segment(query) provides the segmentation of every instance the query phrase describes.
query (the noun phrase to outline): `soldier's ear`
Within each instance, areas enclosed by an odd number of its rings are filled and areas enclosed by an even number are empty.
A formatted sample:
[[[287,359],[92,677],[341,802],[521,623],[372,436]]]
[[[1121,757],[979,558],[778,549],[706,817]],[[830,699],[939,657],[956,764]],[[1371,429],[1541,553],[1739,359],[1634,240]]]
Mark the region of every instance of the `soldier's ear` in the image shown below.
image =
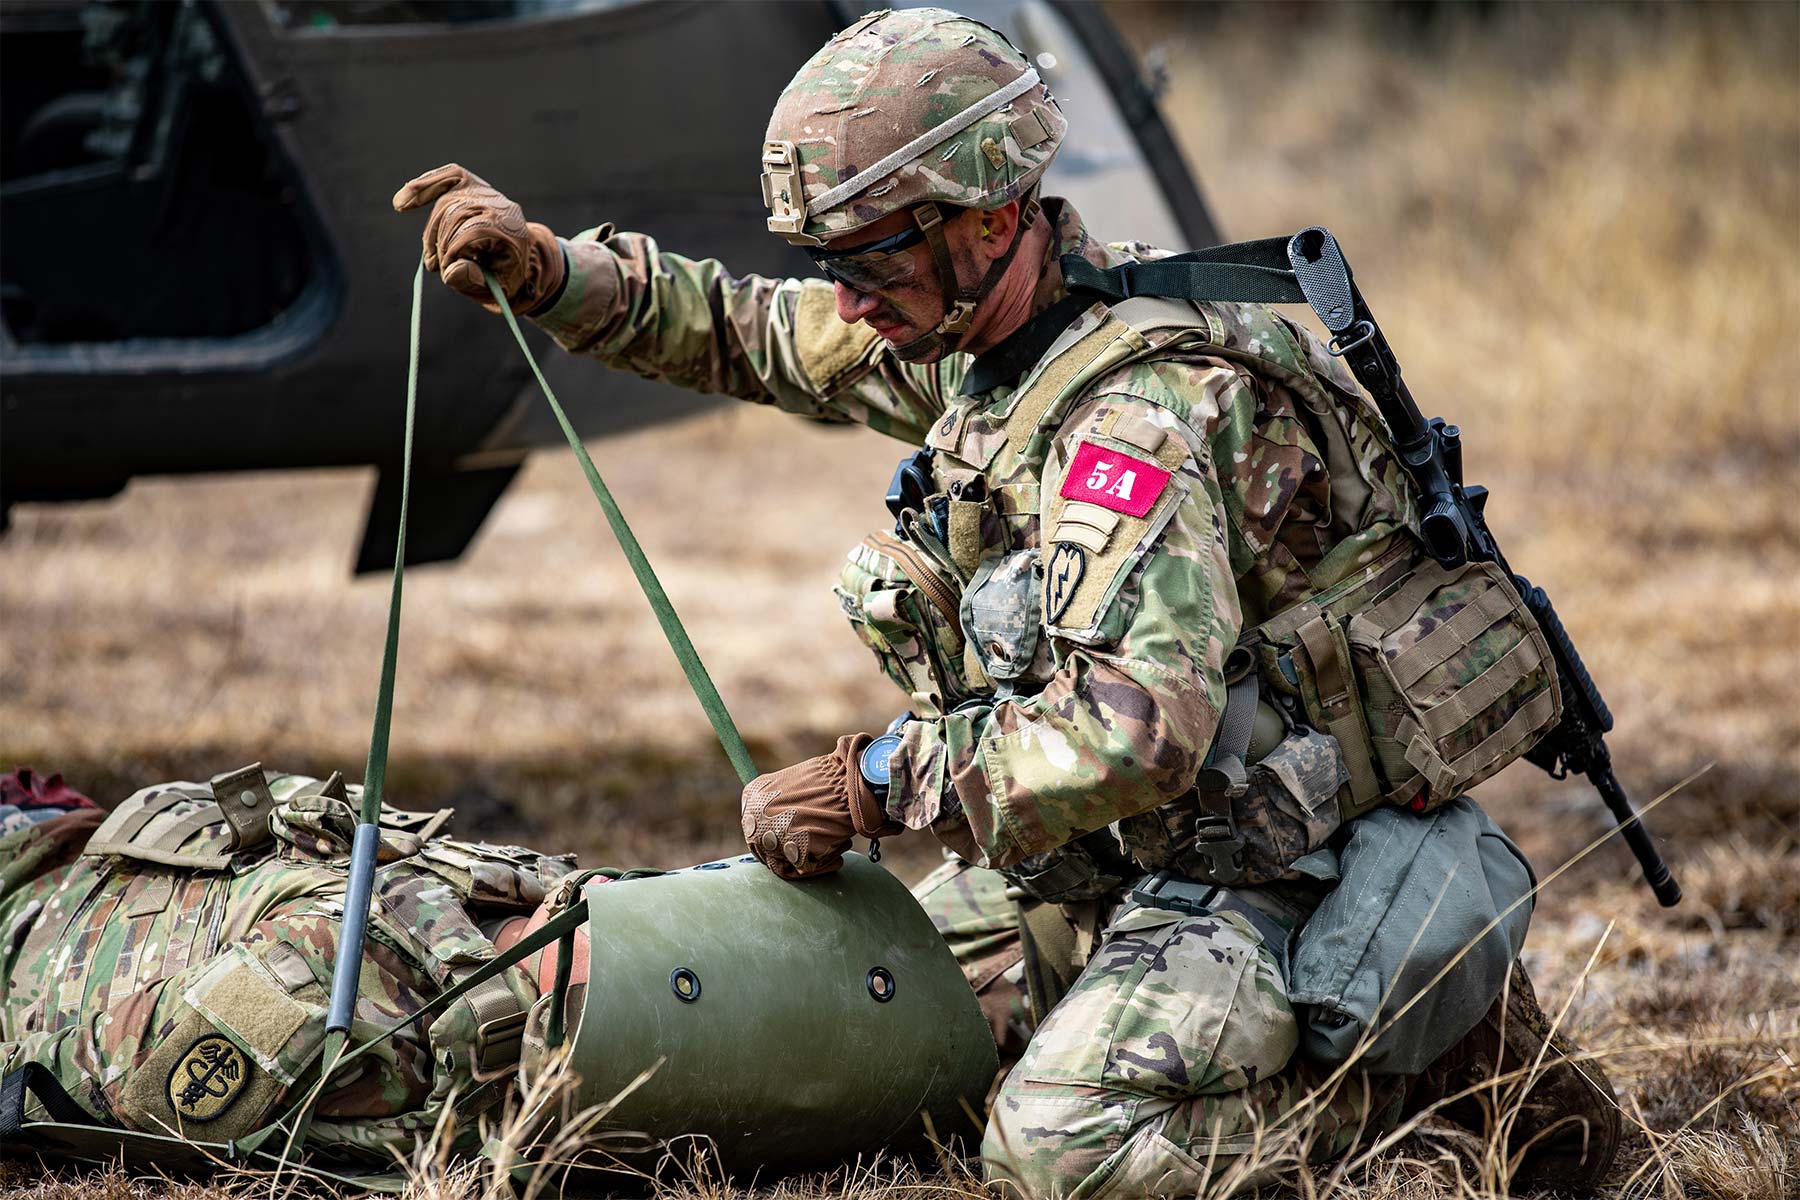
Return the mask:
[[[1013,201],[997,209],[980,212],[978,235],[982,242],[987,243],[983,248],[985,253],[997,257],[1011,241],[1019,219],[1020,209],[1017,201]]]

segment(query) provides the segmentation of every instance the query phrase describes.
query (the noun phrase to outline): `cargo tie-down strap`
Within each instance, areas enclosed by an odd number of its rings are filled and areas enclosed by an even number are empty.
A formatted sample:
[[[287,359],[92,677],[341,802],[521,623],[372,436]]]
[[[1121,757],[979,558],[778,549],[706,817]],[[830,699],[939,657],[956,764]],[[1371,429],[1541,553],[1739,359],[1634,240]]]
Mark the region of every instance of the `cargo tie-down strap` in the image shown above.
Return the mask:
[[[338,1068],[410,1023],[442,1011],[464,993],[551,942],[563,941],[554,988],[559,997],[566,989],[572,956],[568,943],[586,915],[584,903],[575,904],[492,962],[450,987],[423,1008],[347,1054],[343,1052],[351,1024],[362,959],[379,832],[377,827],[384,785],[400,617],[410,472],[419,372],[423,261],[413,283],[401,496],[395,564],[380,685],[360,817],[347,887],[344,922],[337,951],[323,1062],[318,1082],[283,1119],[244,1139],[254,1150],[285,1124],[289,1148],[302,1142],[315,1103]],[[758,774],[739,732],[639,544],[531,352],[503,290],[484,267],[487,285],[568,441],[689,682],[743,784]],[[561,1012],[553,1020],[552,1044],[560,1040]]]
[[[93,1124],[43,1069],[32,1064],[9,1073],[0,1084],[0,1139],[29,1133],[35,1147],[90,1159],[108,1159],[129,1152],[168,1168],[234,1164],[261,1169],[297,1168],[324,1180],[393,1193],[405,1188],[408,1177],[394,1173],[342,1175],[288,1161],[304,1139],[316,1103],[338,1071],[403,1028],[429,1021],[467,993],[553,943],[562,943],[554,985],[557,1000],[546,1039],[553,1048],[562,1040],[561,998],[568,986],[573,935],[588,919],[585,899],[578,899],[520,941],[444,991],[416,1011],[348,1051],[372,892],[390,732],[402,595],[410,479],[419,375],[424,267],[422,260],[413,280],[401,487],[396,552],[382,665],[358,826],[353,845],[318,1081],[277,1119],[243,1138],[217,1143]],[[511,308],[491,273],[484,272],[489,288],[556,417],[681,666],[741,782],[749,783],[758,773],[739,732],[641,548],[531,352]],[[23,1121],[27,1090],[37,1095],[51,1121]]]

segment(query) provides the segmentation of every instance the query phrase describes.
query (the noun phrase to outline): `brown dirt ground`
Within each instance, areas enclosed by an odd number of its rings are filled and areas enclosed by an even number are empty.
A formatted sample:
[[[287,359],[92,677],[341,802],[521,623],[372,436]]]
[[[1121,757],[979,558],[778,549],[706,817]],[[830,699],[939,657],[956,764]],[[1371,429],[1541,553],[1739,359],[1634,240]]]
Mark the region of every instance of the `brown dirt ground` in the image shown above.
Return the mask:
[[[1326,221],[1348,251],[1423,406],[1464,426],[1468,476],[1495,489],[1490,515],[1514,564],[1547,586],[1619,719],[1612,745],[1622,779],[1642,804],[1704,768],[1653,820],[1689,898],[1675,913],[1660,912],[1611,843],[1547,888],[1526,955],[1548,999],[1575,997],[1568,1024],[1605,1062],[1641,1125],[1615,1194],[1774,1198],[1800,1191],[1800,541],[1800,71],[1800,16],[1787,5],[1455,9],[1417,23],[1392,10],[1129,5],[1114,9],[1140,49],[1159,48],[1172,75],[1163,105],[1225,231],[1247,238]],[[19,508],[0,550],[0,763],[59,770],[106,802],[154,780],[203,777],[253,759],[304,772],[361,774],[379,662],[387,583],[346,577],[371,480],[360,471],[139,482],[101,505]],[[678,865],[734,848],[736,788],[568,454],[537,454],[461,564],[409,574],[390,778],[400,805],[456,804],[481,832],[576,850],[585,863]],[[592,446],[757,757],[766,767],[824,750],[840,731],[881,726],[899,703],[839,618],[828,588],[843,550],[885,518],[879,497],[901,446],[866,433],[815,428],[761,409],[735,407]],[[1481,799],[1546,870],[1603,830],[1604,811],[1586,789],[1517,765],[1482,789]],[[1413,1165],[1432,1152],[1415,1150],[1332,1183],[1339,1195],[1472,1195],[1484,1183]],[[900,1168],[798,1181],[786,1194],[966,1195],[966,1177]],[[86,1181],[10,1167],[0,1185],[43,1198],[132,1194],[122,1176]],[[902,873],[921,874],[935,852],[912,838],[891,846]],[[733,1195],[701,1180],[674,1194]]]

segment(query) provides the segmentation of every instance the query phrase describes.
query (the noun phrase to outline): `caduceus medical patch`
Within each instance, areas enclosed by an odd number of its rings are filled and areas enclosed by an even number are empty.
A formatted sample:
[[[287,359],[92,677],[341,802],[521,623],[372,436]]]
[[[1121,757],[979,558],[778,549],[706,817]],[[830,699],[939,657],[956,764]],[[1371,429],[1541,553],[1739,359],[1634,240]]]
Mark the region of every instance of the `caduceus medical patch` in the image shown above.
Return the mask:
[[[167,1096],[174,1110],[183,1121],[210,1122],[222,1116],[237,1099],[252,1076],[249,1060],[239,1048],[223,1036],[208,1034],[197,1039],[175,1063],[167,1081]]]

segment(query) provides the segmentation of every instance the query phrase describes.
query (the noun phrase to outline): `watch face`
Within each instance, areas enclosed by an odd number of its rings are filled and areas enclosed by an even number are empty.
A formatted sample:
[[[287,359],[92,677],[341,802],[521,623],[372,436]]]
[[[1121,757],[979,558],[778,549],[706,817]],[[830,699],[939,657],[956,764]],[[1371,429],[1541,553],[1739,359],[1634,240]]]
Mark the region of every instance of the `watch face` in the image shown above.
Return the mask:
[[[891,779],[890,758],[903,739],[896,735],[888,734],[875,739],[865,749],[860,758],[859,769],[863,779],[873,786],[887,787]]]

